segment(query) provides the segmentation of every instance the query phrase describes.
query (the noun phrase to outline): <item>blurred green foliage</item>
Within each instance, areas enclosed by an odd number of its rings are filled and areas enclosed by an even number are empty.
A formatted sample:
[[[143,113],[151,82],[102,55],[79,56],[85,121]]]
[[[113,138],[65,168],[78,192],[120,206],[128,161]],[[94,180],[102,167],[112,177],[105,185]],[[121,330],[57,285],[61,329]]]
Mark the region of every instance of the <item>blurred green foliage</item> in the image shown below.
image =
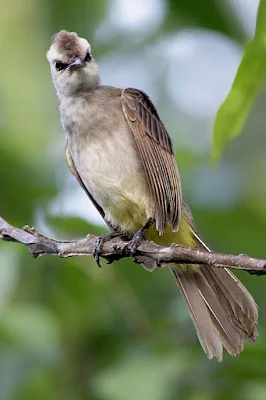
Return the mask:
[[[247,44],[245,52],[229,94],[217,113],[213,135],[213,160],[217,161],[226,143],[240,134],[244,124],[248,117],[251,108],[255,100],[255,98],[265,79],[266,73],[266,27],[265,23],[266,19],[266,0],[261,0],[257,16],[257,21],[255,34],[253,40]]]
[[[171,276],[165,269],[150,274],[128,260],[99,268],[91,258],[76,258],[65,260],[54,258],[31,259],[24,247],[11,243],[0,243],[0,400],[58,399],[71,400],[118,400],[122,399],[169,400],[180,399],[203,400],[241,399],[264,400],[266,390],[266,319],[263,312],[265,279],[242,273],[241,278],[253,294],[260,308],[259,338],[255,344],[247,344],[243,353],[235,359],[225,355],[223,364],[207,360],[199,344],[187,310]],[[237,15],[232,12],[230,2],[206,1],[203,7],[198,1],[176,0],[161,1],[163,16],[161,22],[148,36],[137,29],[133,32],[112,27],[104,40],[97,38],[96,32],[119,2],[115,1],[23,0],[1,3],[0,26],[1,70],[0,83],[0,214],[12,224],[20,226],[27,224],[34,225],[43,232],[61,238],[77,238],[89,232],[97,234],[105,231],[105,227],[86,222],[75,215],[62,215],[51,211],[56,198],[61,206],[65,195],[77,202],[73,190],[81,191],[72,179],[69,191],[65,194],[66,179],[69,175],[64,160],[64,139],[57,108],[57,103],[45,54],[49,47],[52,34],[61,29],[74,30],[96,43],[94,53],[100,61],[102,56],[111,57],[115,52],[121,60],[126,50],[137,60],[148,48],[151,43],[186,28],[202,28],[217,31],[233,40],[241,47],[248,39]],[[229,146],[222,159],[221,170],[226,176],[225,182],[218,188],[206,178],[206,172],[214,174],[214,184],[219,177],[208,169],[208,153],[198,153],[181,146],[176,149],[187,202],[191,205],[199,230],[211,247],[223,252],[244,253],[265,258],[266,207],[265,160],[265,96],[262,92],[240,138]],[[172,112],[161,116],[173,121],[169,134],[182,137],[186,134],[176,122],[176,106],[172,106]],[[216,203],[213,194],[235,193],[234,201]],[[157,105],[171,103],[160,87]],[[155,74],[164,54],[148,74]],[[237,176],[237,184],[228,185],[232,176]],[[192,188],[207,200],[199,201]],[[203,178],[198,175],[201,170],[205,171]],[[119,80],[114,67],[113,75]],[[142,70],[148,69],[143,62]],[[121,11],[120,21],[125,17]]]

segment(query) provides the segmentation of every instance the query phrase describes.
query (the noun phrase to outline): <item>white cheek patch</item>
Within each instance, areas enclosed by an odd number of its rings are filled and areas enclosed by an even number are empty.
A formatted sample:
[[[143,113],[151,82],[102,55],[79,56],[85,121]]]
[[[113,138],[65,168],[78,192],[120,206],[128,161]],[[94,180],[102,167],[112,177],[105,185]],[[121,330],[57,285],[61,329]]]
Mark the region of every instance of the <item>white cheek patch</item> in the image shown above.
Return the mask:
[[[58,60],[58,54],[55,47],[55,44],[52,44],[49,50],[46,54],[47,60],[51,63],[55,61],[57,58]]]
[[[79,43],[81,47],[83,54],[84,52],[84,58],[89,50],[90,54],[91,52],[91,47],[87,40],[83,38],[79,38]]]

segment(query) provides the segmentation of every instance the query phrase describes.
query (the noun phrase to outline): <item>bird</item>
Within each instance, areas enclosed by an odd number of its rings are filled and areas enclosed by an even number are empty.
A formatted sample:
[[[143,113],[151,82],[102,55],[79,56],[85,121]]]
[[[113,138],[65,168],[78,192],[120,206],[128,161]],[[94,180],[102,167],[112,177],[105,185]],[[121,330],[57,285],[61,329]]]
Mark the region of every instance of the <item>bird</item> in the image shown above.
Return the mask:
[[[181,180],[174,153],[173,143],[154,105],[146,93],[141,90],[133,88],[120,88],[101,84],[98,66],[93,57],[89,42],[75,33],[63,30],[52,36],[51,45],[46,55],[50,65],[51,75],[58,96],[61,121],[66,137],[65,149],[68,166],[110,229],[110,233],[100,236],[94,250],[95,260],[99,262],[100,251],[104,241],[119,236],[129,238],[129,250],[134,254],[139,244],[144,238],[162,246],[169,246],[174,243],[207,251],[211,251],[197,232],[191,211],[182,198]],[[207,265],[193,265],[170,263],[169,267],[186,303],[201,346],[209,359],[215,357],[220,363],[223,358],[223,347],[231,356],[236,356],[243,350],[245,341],[255,341],[258,334],[256,327],[258,320],[258,312],[256,303],[246,288],[232,272],[225,268],[213,268]],[[156,266],[151,258],[138,256],[136,260],[141,263],[145,269],[152,271]]]

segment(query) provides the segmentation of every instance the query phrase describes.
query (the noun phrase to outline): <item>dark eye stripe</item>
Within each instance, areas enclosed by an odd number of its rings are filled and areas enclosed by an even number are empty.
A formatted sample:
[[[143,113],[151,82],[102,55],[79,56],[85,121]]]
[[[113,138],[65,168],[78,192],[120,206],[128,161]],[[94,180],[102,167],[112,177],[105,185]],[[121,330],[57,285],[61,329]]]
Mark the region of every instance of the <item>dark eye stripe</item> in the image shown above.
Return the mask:
[[[91,61],[92,58],[90,53],[88,52],[85,57],[84,60],[85,61],[89,61],[87,62]]]
[[[61,61],[56,61],[55,63],[55,67],[57,71],[60,71],[67,68],[68,64],[60,62]]]

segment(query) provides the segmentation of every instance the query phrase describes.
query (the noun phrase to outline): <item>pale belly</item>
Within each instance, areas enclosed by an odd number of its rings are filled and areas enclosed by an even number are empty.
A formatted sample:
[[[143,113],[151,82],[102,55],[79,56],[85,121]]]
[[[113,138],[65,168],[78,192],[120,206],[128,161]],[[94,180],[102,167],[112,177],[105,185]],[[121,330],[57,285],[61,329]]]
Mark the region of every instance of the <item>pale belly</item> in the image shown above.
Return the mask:
[[[107,134],[105,140],[91,140],[89,137],[82,147],[77,146],[77,142],[70,139],[71,152],[74,163],[83,182],[88,190],[96,201],[104,210],[106,219],[114,226],[118,225],[123,232],[133,233],[144,225],[148,217],[153,216],[153,207],[141,163],[136,152],[131,134],[125,135],[117,134],[110,137]]]

